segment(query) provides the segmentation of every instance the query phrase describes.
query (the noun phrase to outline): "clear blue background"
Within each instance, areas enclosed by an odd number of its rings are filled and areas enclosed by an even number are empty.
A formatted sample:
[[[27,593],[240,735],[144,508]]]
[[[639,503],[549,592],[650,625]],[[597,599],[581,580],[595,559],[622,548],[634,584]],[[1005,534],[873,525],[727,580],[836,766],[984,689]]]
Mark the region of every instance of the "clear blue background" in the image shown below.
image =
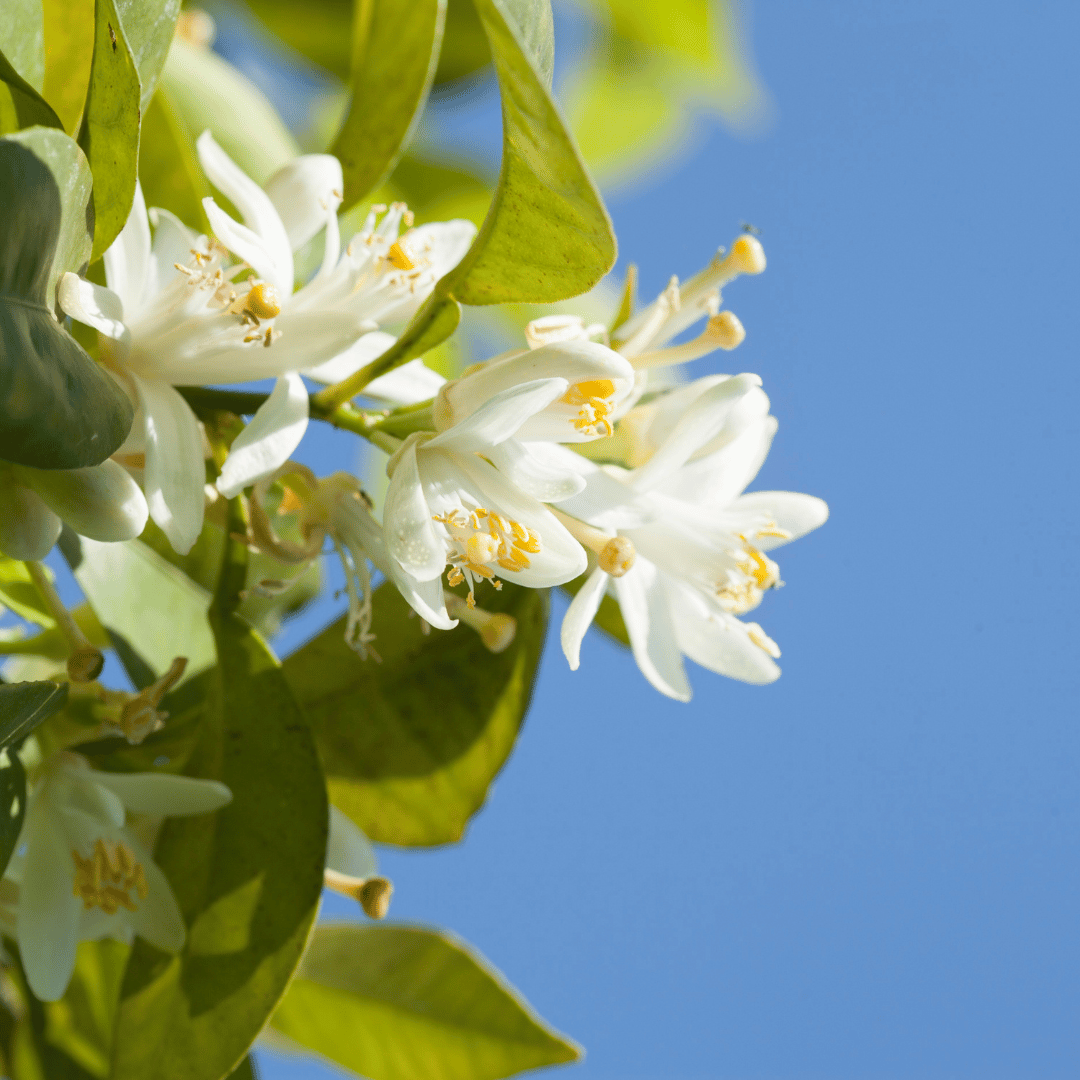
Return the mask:
[[[769,272],[731,287],[726,298],[750,331],[734,362],[702,361],[695,374],[731,367],[761,372],[781,429],[757,486],[815,492],[833,507],[829,525],[780,554],[786,588],[767,599],[758,616],[783,651],[783,679],[769,688],[749,688],[694,670],[695,701],[682,707],[652,692],[625,652],[593,636],[578,674],[567,671],[554,632],[529,718],[515,753],[461,846],[434,852],[382,854],[383,868],[395,881],[393,917],[455,929],[505,971],[543,1015],[588,1048],[580,1080],[867,1078],[1073,1078],[1080,1075],[1080,968],[1075,628],[1078,173],[1076,110],[1080,9],[1070,4],[812,2],[759,4],[751,14],[755,54],[777,108],[773,128],[747,142],[703,124],[688,159],[610,203],[624,260],[641,264],[643,296],[696,269],[747,220],[761,228]],[[321,1068],[262,1055],[264,1078],[327,1077]],[[352,915],[350,906],[331,899],[329,914]],[[327,437],[326,463],[346,445]]]

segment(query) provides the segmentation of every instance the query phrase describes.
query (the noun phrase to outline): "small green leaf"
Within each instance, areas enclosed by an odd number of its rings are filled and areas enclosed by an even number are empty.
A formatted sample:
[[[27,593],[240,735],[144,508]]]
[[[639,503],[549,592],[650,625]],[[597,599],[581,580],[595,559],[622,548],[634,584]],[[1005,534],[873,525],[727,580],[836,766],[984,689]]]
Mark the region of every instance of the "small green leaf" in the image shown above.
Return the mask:
[[[273,655],[258,635],[235,617],[213,611],[219,665],[214,674],[200,742],[187,767],[189,774],[221,780],[230,787],[234,801],[213,817],[167,819],[154,855],[173,887],[189,930],[182,954],[172,958],[137,940],[125,975],[116,1029],[112,1080],[220,1080],[236,1067],[277,1005],[300,958],[317,910],[322,885],[328,814],[325,787],[311,733]]]
[[[43,87],[45,67],[44,32],[44,21],[42,0],[6,0],[0,7],[0,50],[20,76],[40,95]]]
[[[296,142],[267,98],[255,85],[221,57],[207,49],[194,46],[177,37],[174,41],[161,76],[160,87],[165,90],[175,113],[193,140],[208,129],[219,144],[248,175],[259,184],[265,183],[275,171],[300,154]]]
[[[272,1026],[289,1039],[370,1080],[497,1080],[530,1069],[580,1060],[581,1049],[548,1027],[494,968],[481,956],[447,935],[415,927],[394,925],[324,924],[317,927],[296,977],[272,1020]]]
[[[167,93],[161,88],[144,112],[139,145],[139,176],[147,206],[170,210],[188,225],[206,233],[210,231],[201,200],[212,193],[200,167],[193,138],[177,114]]]
[[[26,774],[22,763],[12,747],[0,750],[0,875],[5,871],[17,844],[25,816],[26,802]],[[0,710],[4,710],[4,701],[0,696]],[[1,692],[8,687],[0,687]]]
[[[62,128],[60,121],[53,110],[34,87],[23,78],[1,50],[0,53],[0,134],[6,134],[28,127],[39,125]]]
[[[333,801],[374,841],[409,846],[427,846],[459,841],[471,816],[482,806],[489,786],[512,749],[527,709],[543,644],[547,610],[546,593],[507,585],[482,599],[487,609],[511,613],[518,621],[513,645],[499,655],[488,652],[475,631],[463,625],[452,631],[424,634],[422,625],[394,587],[385,584],[375,591],[373,625],[381,663],[360,660],[344,642],[342,619],[285,660],[284,671],[313,728]]]
[[[446,0],[357,0],[353,25],[352,92],[351,104],[331,152],[340,159],[344,174],[344,211],[354,205],[389,175],[411,137],[428,94],[437,65],[446,9]]]
[[[113,0],[95,0],[95,26],[93,56],[84,115],[78,141],[89,161],[93,174],[96,218],[92,259],[96,260],[108,248],[124,226],[132,206],[137,176],[141,90],[138,70]]]
[[[180,0],[115,0],[115,7],[124,29],[124,33],[136,65],[141,86],[141,110],[145,112],[153,96],[172,41],[181,5]]]
[[[188,658],[187,679],[216,664],[216,654],[207,616],[211,596],[139,540],[104,544],[81,537],[79,560],[71,560],[75,577],[133,680],[142,686],[165,673],[176,656]]]
[[[74,141],[56,129],[36,127],[0,139],[0,285],[0,459],[40,468],[67,469],[99,464],[122,444],[130,428],[134,408],[125,394],[56,321],[53,312],[57,282],[63,272],[84,270],[91,254],[94,215],[90,206],[91,174],[85,158]]]
[[[59,684],[49,681],[22,683],[0,684],[0,747],[7,747],[28,735],[43,722],[64,707],[68,696],[67,684]]]

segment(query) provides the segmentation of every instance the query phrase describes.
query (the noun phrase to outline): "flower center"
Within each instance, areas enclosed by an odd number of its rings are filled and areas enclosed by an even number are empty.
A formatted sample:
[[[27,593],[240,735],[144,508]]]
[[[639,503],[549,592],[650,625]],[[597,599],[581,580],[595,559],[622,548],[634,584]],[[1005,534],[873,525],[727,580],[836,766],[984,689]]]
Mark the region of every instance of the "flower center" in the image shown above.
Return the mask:
[[[388,250],[387,257],[391,264],[397,269],[403,271],[408,271],[414,269],[415,265],[402,246],[400,242],[395,241]]]
[[[607,418],[615,406],[610,399],[614,396],[616,388],[614,382],[608,379],[595,379],[573,384],[561,400],[566,404],[580,407],[574,426],[577,430],[586,434],[610,436],[613,432],[613,426]]]
[[[130,894],[133,889],[139,901],[147,897],[149,889],[145,874],[132,849],[123,841],[109,843],[100,838],[95,843],[92,855],[86,859],[73,849],[72,856],[76,868],[73,891],[74,896],[82,898],[85,910],[100,907],[109,915],[114,914],[121,906],[130,911],[137,911],[137,904]]]
[[[717,589],[717,597],[724,610],[735,615],[741,615],[757,607],[761,602],[764,591],[784,584],[780,581],[778,565],[743,539],[745,557],[736,564],[738,572],[743,576],[742,580],[731,580]]]
[[[529,554],[541,552],[541,540],[537,533],[518,522],[479,506],[468,513],[461,509],[456,509],[445,514],[433,516],[433,520],[443,525],[449,535],[450,547],[447,560],[450,566],[447,576],[448,585],[455,586],[466,580],[469,584],[468,606],[475,606],[474,590],[476,579],[487,579],[498,589],[502,587],[490,564],[494,564],[508,571],[519,571],[530,566]]]

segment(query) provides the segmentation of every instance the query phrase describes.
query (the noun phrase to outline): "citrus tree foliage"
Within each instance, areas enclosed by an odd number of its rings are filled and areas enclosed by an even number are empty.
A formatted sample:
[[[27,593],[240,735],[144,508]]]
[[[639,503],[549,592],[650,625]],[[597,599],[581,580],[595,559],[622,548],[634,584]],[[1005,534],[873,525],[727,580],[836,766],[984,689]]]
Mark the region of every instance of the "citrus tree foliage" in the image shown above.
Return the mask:
[[[765,266],[759,242],[744,235],[699,274],[639,309],[631,268],[618,301],[552,308],[594,290],[617,259],[613,228],[587,161],[611,176],[673,147],[695,109],[751,112],[761,101],[726,4],[580,0],[593,39],[555,84],[554,19],[549,0],[210,0],[206,10],[174,0],[9,0],[0,7],[0,609],[0,933],[3,937],[0,1071],[13,1079],[222,1080],[255,1076],[253,1048],[260,1037],[372,1080],[491,1080],[579,1059],[581,1049],[539,1017],[489,961],[450,932],[385,922],[394,885],[378,872],[376,844],[421,848],[460,842],[511,752],[525,719],[549,629],[552,588],[564,588],[560,646],[573,668],[592,622],[626,646],[654,688],[688,699],[683,657],[750,683],[775,679],[777,647],[758,624],[740,620],[780,578],[767,551],[823,522],[824,503],[787,492],[743,494],[776,429],[757,376],[714,376],[674,390],[649,386],[649,371],[740,344],[743,327],[721,304],[720,288]],[[451,125],[453,96],[481,84],[498,90],[502,129],[498,171],[414,143],[417,131]],[[333,425],[372,447],[370,475],[314,474],[300,445],[309,422]],[[458,325],[467,309],[493,310],[523,338],[511,352],[479,365]],[[330,564],[341,615],[284,658],[275,647],[282,624],[324,592]],[[214,50],[215,19],[282,72],[277,85]],[[356,922],[317,923],[324,888],[357,900]],[[301,83],[313,86],[298,117],[287,110]],[[707,329],[691,343],[671,343],[701,318]]]

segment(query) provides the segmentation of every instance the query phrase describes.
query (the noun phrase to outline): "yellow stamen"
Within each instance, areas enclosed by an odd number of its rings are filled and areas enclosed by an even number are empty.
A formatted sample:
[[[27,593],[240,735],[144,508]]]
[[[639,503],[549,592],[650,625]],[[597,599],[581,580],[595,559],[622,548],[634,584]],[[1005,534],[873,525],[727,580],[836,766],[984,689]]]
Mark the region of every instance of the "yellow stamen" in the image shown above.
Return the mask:
[[[586,380],[571,386],[561,400],[565,404],[582,407],[573,423],[576,430],[589,434],[601,434],[609,437],[613,432],[613,427],[607,416],[613,411],[614,405],[609,399],[613,397],[616,391],[615,383],[609,379]]]
[[[138,900],[146,900],[149,890],[144,870],[130,847],[123,840],[111,843],[97,838],[91,857],[82,857],[76,849],[71,852],[75,868],[73,895],[81,899],[86,910],[99,907],[108,914],[114,914],[122,907],[131,912],[137,911],[137,904],[130,894],[133,889]]]
[[[244,310],[258,319],[268,319],[276,317],[281,311],[280,295],[276,287],[270,283],[260,282],[252,287],[245,298]]]
[[[399,242],[395,242],[390,248],[387,254],[387,257],[393,266],[398,270],[407,271],[414,269],[415,265],[409,257]]]

